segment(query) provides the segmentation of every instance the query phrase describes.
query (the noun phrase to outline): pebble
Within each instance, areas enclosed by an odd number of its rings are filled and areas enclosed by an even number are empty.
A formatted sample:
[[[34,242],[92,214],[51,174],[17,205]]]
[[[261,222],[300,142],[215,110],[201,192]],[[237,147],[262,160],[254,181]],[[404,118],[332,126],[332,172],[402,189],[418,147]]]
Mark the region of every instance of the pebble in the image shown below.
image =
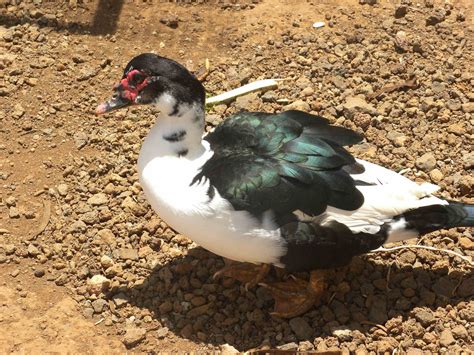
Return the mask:
[[[146,329],[138,328],[128,328],[124,336],[123,341],[124,345],[128,348],[135,346],[143,340],[145,339],[146,333]]]
[[[449,329],[444,329],[441,333],[439,338],[439,342],[441,346],[447,347],[455,343],[455,339],[454,338],[451,330]]]
[[[39,278],[44,276],[45,274],[45,270],[41,268],[36,268],[34,272],[34,276]]]
[[[474,151],[471,151],[463,156],[462,158],[463,162],[463,167],[466,169],[470,169],[474,168]]]
[[[310,111],[310,105],[306,102],[302,100],[297,100],[283,107],[283,111],[293,110]]]
[[[443,181],[444,176],[442,172],[438,169],[434,168],[429,174],[431,179],[434,183],[439,183],[442,179]]]
[[[64,196],[63,197],[67,195],[69,188],[67,184],[63,183],[57,185],[57,189],[60,196]]]
[[[157,330],[156,335],[159,339],[165,338],[169,332],[169,329],[166,327],[162,327]]]
[[[435,318],[433,312],[425,309],[423,308],[418,308],[414,310],[414,316],[417,321],[424,327],[427,327],[432,324],[435,320]]]
[[[88,136],[86,133],[79,131],[73,135],[73,137],[74,143],[77,149],[81,149],[85,146],[86,146],[89,140]]]
[[[126,248],[120,248],[119,251],[119,257],[124,260],[138,260],[139,258],[138,252],[136,249]]]
[[[466,113],[474,113],[474,102],[469,102],[461,105],[462,111]]]
[[[112,297],[112,299],[114,303],[117,307],[121,307],[128,303],[129,302],[129,298],[125,293],[121,292]]]
[[[102,193],[98,193],[89,197],[87,201],[88,203],[89,204],[93,206],[98,206],[105,205],[107,204],[109,200],[106,194]]]
[[[298,317],[290,319],[289,324],[291,328],[299,340],[303,340],[308,339],[312,336],[313,332],[314,334],[313,330],[305,319],[301,317]]]
[[[426,153],[421,156],[421,157],[417,158],[415,163],[416,167],[425,172],[429,172],[435,168],[436,166],[436,159],[432,153]]]
[[[92,308],[93,308],[95,313],[102,313],[105,308],[106,310],[106,308],[108,304],[106,300],[102,299],[97,299],[92,302]]]
[[[10,207],[9,210],[9,216],[11,219],[15,219],[20,218],[21,215],[19,209],[15,207]]]
[[[15,104],[12,114],[12,117],[16,119],[20,119],[25,113],[25,110],[21,104]]]

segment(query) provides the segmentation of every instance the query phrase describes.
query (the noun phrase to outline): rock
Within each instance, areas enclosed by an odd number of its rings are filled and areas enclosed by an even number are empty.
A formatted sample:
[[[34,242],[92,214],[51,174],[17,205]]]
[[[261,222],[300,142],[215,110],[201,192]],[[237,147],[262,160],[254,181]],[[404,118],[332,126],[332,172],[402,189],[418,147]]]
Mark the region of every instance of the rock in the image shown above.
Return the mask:
[[[126,248],[120,248],[119,251],[119,257],[124,260],[137,260],[139,259],[138,252],[136,249]]]
[[[459,244],[463,250],[474,250],[474,241],[470,238],[466,237],[463,237],[459,238]]]
[[[128,303],[129,302],[129,298],[128,297],[125,293],[121,292],[112,297],[112,299],[114,303],[117,307],[121,307]]]
[[[474,102],[469,102],[461,105],[462,111],[466,113],[474,113]]]
[[[22,117],[25,113],[25,109],[23,108],[21,104],[16,104],[12,113],[12,117],[16,119],[18,119]]]
[[[10,207],[9,210],[9,217],[13,219],[21,218],[19,217],[21,216],[19,211],[18,208],[14,207]]]
[[[306,102],[302,100],[297,100],[285,106],[284,106],[282,110],[284,111],[293,110],[299,110],[307,112],[311,109],[309,104]]]
[[[79,131],[73,135],[73,137],[74,143],[77,149],[80,149],[87,145],[89,139],[86,133]]]
[[[157,330],[156,334],[159,339],[165,338],[168,333],[169,333],[169,329],[166,327],[162,327]]]
[[[298,349],[298,344],[294,343],[296,342],[290,342],[292,343],[288,343],[281,345],[277,346],[277,349],[282,350],[287,352],[292,351],[290,352],[297,351]]]
[[[448,129],[447,129],[449,133],[452,133],[459,136],[466,134],[466,130],[463,123],[455,123],[448,126]]]
[[[109,229],[102,229],[97,232],[97,235],[108,245],[114,247],[116,244],[116,239],[114,233]]]
[[[99,313],[103,312],[104,308],[105,310],[108,304],[106,300],[102,299],[97,299],[92,302],[92,308],[93,308],[95,313]]]
[[[235,107],[239,110],[243,110],[247,111],[259,109],[258,108],[260,101],[257,94],[255,93],[251,93],[249,94],[237,97],[235,101]]]
[[[474,295],[474,276],[472,276],[462,281],[457,291],[457,292],[460,297],[467,298]]]
[[[129,196],[127,196],[124,200],[121,205],[125,210],[129,211],[136,216],[142,216],[146,214],[147,210],[136,202]]]
[[[387,321],[388,317],[387,312],[387,302],[385,298],[380,296],[376,297],[374,297],[373,302],[370,308],[368,316],[370,320],[374,322],[383,324]]]
[[[352,330],[347,328],[345,328],[337,327],[332,330],[332,334],[338,338],[340,342],[348,342],[352,340]]]
[[[40,254],[40,250],[34,245],[30,243],[28,246],[27,251],[30,256],[35,257]]]
[[[177,28],[179,24],[179,20],[178,16],[174,15],[170,15],[160,18],[159,22],[173,29],[175,29]]]
[[[173,308],[173,304],[169,301],[165,301],[159,306],[159,310],[161,314],[165,314],[170,312]]]
[[[406,141],[408,138],[402,133],[394,131],[390,131],[389,133],[388,131],[387,137],[395,146],[400,147],[404,146]]]
[[[439,339],[440,346],[447,347],[455,343],[455,340],[450,329],[444,329],[441,333]]]
[[[433,169],[429,174],[431,179],[434,183],[439,183],[442,179],[443,181],[444,176],[442,172],[438,169]]]
[[[417,158],[415,164],[417,168],[425,172],[429,172],[435,168],[436,166],[436,160],[433,154],[431,153],[426,153],[421,156],[421,157]]]
[[[300,317],[295,317],[297,318],[292,318],[289,322],[289,324],[291,328],[299,340],[304,340],[308,339],[312,336],[313,332],[313,330],[304,318]]]
[[[14,196],[10,196],[6,198],[5,201],[6,206],[9,207],[16,206],[17,200]]]
[[[69,188],[67,184],[63,183],[62,183],[58,185],[57,184],[57,189],[60,196],[64,196],[63,197],[67,195],[68,191]]]
[[[101,265],[106,269],[114,264],[113,259],[111,258],[107,255],[103,255],[100,260]]]
[[[108,198],[106,194],[102,193],[98,193],[96,194],[91,196],[87,201],[87,203],[93,206],[97,206],[104,205],[108,203]]]
[[[11,255],[15,252],[16,248],[17,247],[13,244],[5,244],[3,247],[4,250],[6,255]]]
[[[418,308],[414,310],[414,316],[417,321],[424,327],[426,327],[432,324],[435,320],[435,318],[432,312],[427,310],[423,308]]]
[[[469,335],[469,334],[467,330],[463,325],[459,324],[452,329],[452,334],[453,334],[455,338],[460,338],[466,340],[468,339]]]
[[[446,13],[444,9],[440,8],[438,9],[426,19],[426,25],[429,26],[433,26],[444,21],[446,17]]]
[[[395,10],[394,16],[397,18],[401,18],[405,16],[406,15],[408,11],[408,7],[405,5],[399,5]]]
[[[146,329],[138,328],[128,328],[124,336],[123,341],[124,345],[128,348],[130,348],[136,345],[144,339],[145,339],[146,333]]]
[[[45,270],[42,268],[36,268],[34,272],[34,276],[39,278],[44,276],[45,274]]]
[[[240,354],[240,352],[231,345],[227,344],[224,344],[220,346],[220,354],[223,355],[231,355]]]
[[[463,165],[465,169],[472,169],[474,166],[474,151],[471,151],[463,156],[462,161],[463,159]]]
[[[110,280],[104,276],[99,274],[97,274],[87,281],[88,288],[92,294],[98,294],[108,289],[110,285]]]
[[[366,102],[365,98],[361,95],[357,96],[351,96],[347,97],[345,102],[343,105],[343,109],[346,111],[353,112],[353,111],[358,109],[365,113],[367,113],[373,115],[377,114],[377,111],[372,104]],[[350,114],[348,118],[352,118]]]

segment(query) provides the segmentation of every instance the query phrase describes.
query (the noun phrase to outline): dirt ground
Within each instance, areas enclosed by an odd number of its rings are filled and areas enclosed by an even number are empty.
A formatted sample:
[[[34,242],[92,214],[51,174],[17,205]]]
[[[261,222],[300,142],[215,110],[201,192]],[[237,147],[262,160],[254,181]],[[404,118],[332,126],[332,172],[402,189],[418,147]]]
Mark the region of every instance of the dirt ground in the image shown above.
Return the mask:
[[[0,353],[156,353],[162,351],[243,351],[259,349],[369,353],[474,352],[474,274],[466,261],[443,253],[417,249],[373,254],[355,259],[348,268],[334,271],[326,298],[308,314],[289,320],[271,318],[272,301],[265,289],[259,287],[248,292],[231,280],[213,280],[211,275],[223,265],[222,259],[198,247],[183,235],[176,234],[152,212],[141,191],[135,166],[140,144],[150,126],[149,109],[134,108],[103,117],[93,115],[98,102],[108,97],[128,60],[138,53],[151,51],[176,59],[196,71],[208,57],[212,69],[204,84],[209,94],[217,94],[258,79],[285,78],[277,90],[251,94],[208,109],[208,129],[217,124],[226,116],[241,109],[273,112],[295,108],[322,115],[334,122],[365,134],[366,142],[352,148],[355,155],[401,172],[412,179],[439,184],[439,196],[473,203],[474,50],[474,21],[467,1],[304,0],[216,1],[92,1],[0,0]],[[474,257],[472,230],[458,229],[429,234],[415,243],[452,250],[468,257]],[[312,28],[317,20],[326,22],[323,28]]]

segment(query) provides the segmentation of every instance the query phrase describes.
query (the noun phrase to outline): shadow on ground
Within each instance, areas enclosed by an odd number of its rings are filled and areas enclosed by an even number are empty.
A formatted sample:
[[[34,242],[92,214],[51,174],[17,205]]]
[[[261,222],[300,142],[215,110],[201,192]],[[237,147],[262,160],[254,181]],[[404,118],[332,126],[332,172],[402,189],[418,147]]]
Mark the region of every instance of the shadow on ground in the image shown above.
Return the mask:
[[[71,33],[98,35],[114,34],[117,30],[118,23],[125,0],[99,0],[92,20],[90,23],[86,23],[73,21],[64,22],[54,17],[43,15],[38,18],[33,18],[29,16],[19,16],[13,13],[9,14],[0,14],[0,25],[8,27],[20,24],[31,23],[37,24],[41,27],[49,27],[57,31],[65,31]]]
[[[125,298],[136,307],[149,309],[156,318],[178,336],[196,341],[219,345],[227,343],[242,351],[261,346],[266,343],[274,347],[282,344],[307,340],[311,342],[318,336],[331,336],[333,331],[339,327],[358,331],[364,334],[372,333],[377,329],[388,334],[391,330],[386,326],[387,320],[399,317],[400,326],[417,307],[428,307],[435,310],[448,304],[455,305],[468,299],[474,291],[467,289],[474,279],[472,271],[457,271],[448,273],[448,268],[427,269],[406,264],[402,266],[381,263],[369,257],[355,258],[349,267],[335,271],[329,281],[328,291],[320,304],[303,316],[307,326],[284,319],[273,318],[268,314],[272,311],[273,301],[266,289],[258,287],[246,292],[240,283],[227,279],[215,281],[211,276],[224,265],[222,259],[201,248],[194,248],[184,257],[176,258],[164,265],[155,268],[141,285],[130,288],[116,289],[107,296]],[[419,326],[414,321],[413,332],[420,331]],[[270,280],[277,278],[274,273],[269,276]]]

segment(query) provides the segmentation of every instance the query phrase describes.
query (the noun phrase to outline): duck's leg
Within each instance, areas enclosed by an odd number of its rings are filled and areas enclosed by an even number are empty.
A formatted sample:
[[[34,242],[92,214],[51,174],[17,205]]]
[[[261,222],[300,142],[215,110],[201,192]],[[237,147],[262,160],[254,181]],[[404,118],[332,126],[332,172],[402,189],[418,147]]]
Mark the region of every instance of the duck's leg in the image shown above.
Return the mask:
[[[263,280],[270,270],[270,264],[236,263],[226,266],[214,274],[213,278],[228,277],[233,278],[238,280],[245,284],[246,290],[255,286]]]
[[[326,287],[325,278],[325,271],[319,270],[311,272],[309,282],[295,278],[289,279],[288,281],[269,284],[260,284],[269,289],[275,301],[273,316],[285,318],[291,318],[302,314],[308,311],[321,297]]]

